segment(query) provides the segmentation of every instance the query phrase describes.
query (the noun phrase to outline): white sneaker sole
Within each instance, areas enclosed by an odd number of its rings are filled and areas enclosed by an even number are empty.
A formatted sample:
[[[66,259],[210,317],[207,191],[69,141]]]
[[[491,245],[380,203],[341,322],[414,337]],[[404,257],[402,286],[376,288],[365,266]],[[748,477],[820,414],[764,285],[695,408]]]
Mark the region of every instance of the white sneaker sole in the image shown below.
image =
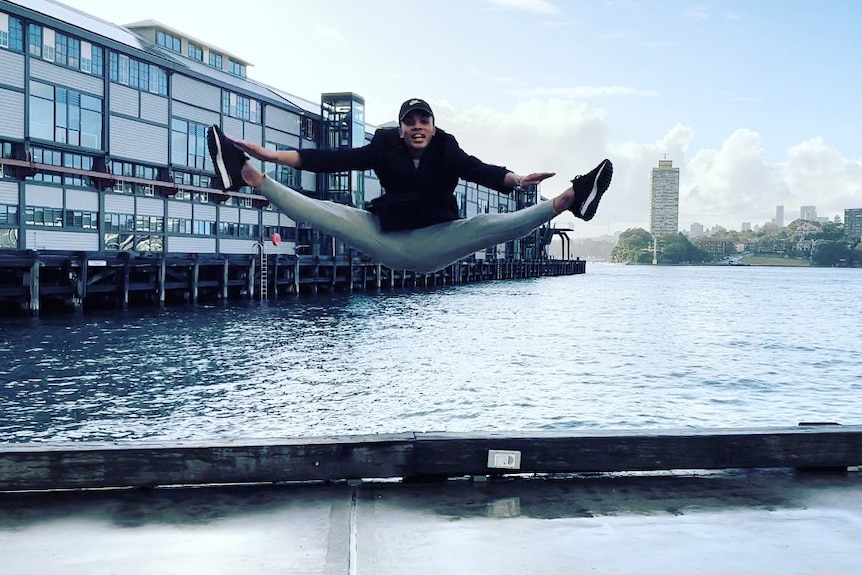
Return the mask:
[[[224,185],[225,189],[227,189],[233,186],[233,182],[227,170],[223,157],[222,143],[218,133],[213,129],[214,140],[216,145],[217,151],[215,161],[216,166],[215,166]]]
[[[593,186],[589,196],[582,205],[579,211],[582,216],[586,214],[589,207],[598,195],[598,183],[599,179],[603,173],[607,166],[608,162],[604,161],[601,167],[598,171],[594,180]]]

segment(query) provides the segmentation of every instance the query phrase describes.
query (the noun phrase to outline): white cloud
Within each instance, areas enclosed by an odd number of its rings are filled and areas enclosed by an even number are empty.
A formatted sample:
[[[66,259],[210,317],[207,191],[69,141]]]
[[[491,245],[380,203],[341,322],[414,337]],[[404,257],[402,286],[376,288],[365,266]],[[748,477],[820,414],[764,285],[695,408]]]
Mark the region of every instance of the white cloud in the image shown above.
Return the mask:
[[[732,133],[718,150],[703,149],[697,152],[681,173],[680,196],[681,226],[686,227],[692,221],[699,221],[707,225],[718,223],[732,229],[738,229],[741,221],[766,221],[774,211],[774,206],[781,203],[781,199],[787,197],[788,191],[779,168],[767,163],[759,134],[749,130],[739,129]]]
[[[315,24],[313,27],[313,35],[319,40],[323,42],[336,42],[342,44],[346,44],[347,40],[337,28],[321,24]]]
[[[691,19],[697,21],[703,21],[709,19],[709,14],[708,10],[706,6],[701,5],[685,10],[684,14]]]
[[[801,143],[787,151],[786,160],[768,163],[759,134],[749,130],[736,130],[726,139],[719,150],[704,149],[697,152],[681,173],[681,225],[686,228],[692,221],[700,221],[705,224],[719,223],[731,229],[738,229],[742,221],[761,223],[769,221],[775,212],[775,206],[783,204],[789,220],[797,217],[800,205],[816,205],[819,216],[843,216],[844,209],[862,206],[862,162],[843,157],[836,149],[827,146],[818,138]]]
[[[560,9],[552,3],[545,0],[484,0],[488,3],[501,8],[519,10],[532,12],[540,14],[556,14],[560,13]]]
[[[862,208],[862,160],[845,158],[835,149],[826,145],[819,137],[804,142],[788,150],[785,166],[787,184],[793,196],[799,200],[799,205],[817,205],[818,215],[832,217],[837,214],[843,216],[843,210],[849,208]]]
[[[638,46],[651,48],[656,47],[675,47],[678,45],[676,42],[668,41],[642,41],[638,42]]]
[[[680,229],[685,230],[694,222],[739,230],[743,221],[761,224],[774,217],[776,205],[784,204],[788,220],[797,217],[799,205],[817,205],[818,215],[832,217],[847,208],[862,207],[862,161],[849,159],[818,139],[803,142],[787,151],[785,158],[777,162],[768,160],[760,135],[752,130],[740,129],[731,133],[717,149],[690,150],[695,130],[679,123],[653,142],[615,142],[605,113],[601,108],[559,97],[534,97],[521,102],[507,112],[479,106],[459,111],[446,102],[432,102],[440,127],[454,134],[464,149],[487,162],[501,164],[516,172],[554,171],[558,174],[543,185],[542,194],[549,198],[564,190],[573,176],[590,170],[604,157],[611,158],[615,167],[614,180],[594,220],[585,224],[569,214],[560,215],[555,222],[558,226],[574,227],[574,237],[592,237],[636,227],[649,228],[649,172],[664,156],[680,169]]]
[[[661,94],[654,90],[645,90],[627,86],[578,86],[562,88],[539,87],[524,91],[523,94],[536,98],[557,98],[578,100],[628,96],[635,97],[656,97]]]

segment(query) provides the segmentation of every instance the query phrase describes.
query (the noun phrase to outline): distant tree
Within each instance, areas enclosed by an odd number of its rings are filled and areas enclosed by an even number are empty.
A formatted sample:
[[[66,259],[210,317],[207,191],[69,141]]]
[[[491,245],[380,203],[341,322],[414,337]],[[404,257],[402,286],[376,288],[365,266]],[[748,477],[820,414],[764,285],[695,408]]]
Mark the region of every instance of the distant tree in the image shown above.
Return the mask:
[[[659,263],[677,264],[684,263],[700,263],[709,259],[709,254],[695,246],[682,234],[668,235],[661,238],[658,244],[660,251]]]
[[[822,225],[820,232],[814,236],[814,239],[822,240],[835,241],[841,240],[844,234],[844,226],[839,222],[827,222]]]
[[[816,265],[827,266],[848,266],[853,264],[853,254],[846,242],[822,240],[816,243],[812,250],[811,257],[811,262]]]
[[[648,261],[651,261],[651,256],[648,252],[652,245],[652,237],[650,233],[641,228],[631,228],[620,234],[617,244],[611,252],[610,261],[616,263],[643,263],[645,253]]]

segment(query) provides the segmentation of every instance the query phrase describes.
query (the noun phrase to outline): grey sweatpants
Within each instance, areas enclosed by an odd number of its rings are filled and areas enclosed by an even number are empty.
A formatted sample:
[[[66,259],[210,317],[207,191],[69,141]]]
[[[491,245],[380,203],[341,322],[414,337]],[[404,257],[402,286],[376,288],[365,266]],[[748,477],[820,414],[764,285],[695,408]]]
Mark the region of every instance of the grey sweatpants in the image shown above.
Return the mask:
[[[259,188],[260,192],[284,213],[297,222],[308,222],[360,250],[376,261],[391,268],[427,273],[439,270],[483,248],[524,237],[554,216],[553,201],[544,201],[516,212],[482,214],[466,219],[457,220],[408,231],[382,232],[377,216],[367,211],[335,202],[312,199],[267,177]]]

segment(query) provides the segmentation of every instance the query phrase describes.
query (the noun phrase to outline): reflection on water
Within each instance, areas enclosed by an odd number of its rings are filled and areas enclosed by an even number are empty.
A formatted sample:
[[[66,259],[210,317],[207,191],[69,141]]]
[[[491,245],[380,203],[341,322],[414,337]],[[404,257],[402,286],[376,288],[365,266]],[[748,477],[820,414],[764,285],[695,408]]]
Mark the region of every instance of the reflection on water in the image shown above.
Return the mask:
[[[28,319],[0,319],[0,441],[246,438],[416,431],[522,430],[581,428],[710,427],[793,425],[804,420],[862,423],[862,270],[763,268],[612,266],[592,264],[585,275],[405,291],[333,295],[211,307],[188,307]]]

